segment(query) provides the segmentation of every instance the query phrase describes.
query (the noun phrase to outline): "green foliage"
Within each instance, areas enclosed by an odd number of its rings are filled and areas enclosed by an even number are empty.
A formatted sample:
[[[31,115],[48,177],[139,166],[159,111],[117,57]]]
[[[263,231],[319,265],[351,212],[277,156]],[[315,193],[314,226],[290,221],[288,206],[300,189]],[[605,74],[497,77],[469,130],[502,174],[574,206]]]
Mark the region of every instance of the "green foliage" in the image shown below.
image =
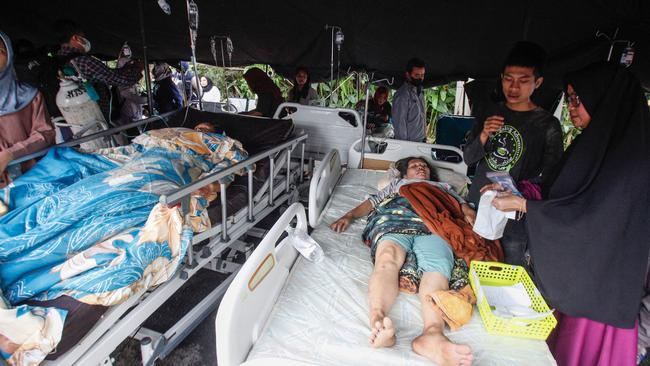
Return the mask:
[[[436,130],[436,126],[439,116],[446,114],[451,114],[454,112],[454,108],[456,95],[456,82],[438,86],[423,90],[427,113],[427,142],[431,143],[435,143]]]
[[[581,133],[581,129],[575,127],[571,121],[566,101],[565,100],[562,107],[561,122],[560,120],[563,133],[564,139],[563,138],[564,144],[564,149],[566,150],[576,137]]]

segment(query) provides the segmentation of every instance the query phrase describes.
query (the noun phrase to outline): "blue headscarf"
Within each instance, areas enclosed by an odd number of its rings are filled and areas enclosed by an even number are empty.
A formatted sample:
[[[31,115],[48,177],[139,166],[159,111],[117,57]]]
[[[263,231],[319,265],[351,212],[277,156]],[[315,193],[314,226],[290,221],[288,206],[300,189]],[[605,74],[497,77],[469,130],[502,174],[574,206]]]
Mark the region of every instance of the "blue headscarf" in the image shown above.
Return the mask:
[[[7,51],[7,63],[4,69],[0,69],[0,116],[2,116],[16,112],[29,105],[39,90],[17,80],[13,64],[14,55],[10,39],[6,34],[0,31],[0,40],[4,42],[5,47]]]

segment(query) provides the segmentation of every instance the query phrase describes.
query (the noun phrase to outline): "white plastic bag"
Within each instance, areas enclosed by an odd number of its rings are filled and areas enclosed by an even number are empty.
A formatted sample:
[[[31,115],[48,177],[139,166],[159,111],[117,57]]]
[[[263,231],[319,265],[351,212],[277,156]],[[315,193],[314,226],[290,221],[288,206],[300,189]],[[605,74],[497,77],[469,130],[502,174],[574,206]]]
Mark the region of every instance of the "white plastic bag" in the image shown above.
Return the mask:
[[[472,230],[484,238],[491,240],[495,240],[501,238],[508,219],[515,219],[515,212],[503,212],[495,208],[492,203],[498,192],[491,190],[484,192],[480,199],[475,222]]]
[[[324,258],[324,253],[320,245],[303,230],[297,230],[290,226],[285,229],[288,235],[287,241],[288,239],[296,250],[308,260],[315,263],[319,262]]]

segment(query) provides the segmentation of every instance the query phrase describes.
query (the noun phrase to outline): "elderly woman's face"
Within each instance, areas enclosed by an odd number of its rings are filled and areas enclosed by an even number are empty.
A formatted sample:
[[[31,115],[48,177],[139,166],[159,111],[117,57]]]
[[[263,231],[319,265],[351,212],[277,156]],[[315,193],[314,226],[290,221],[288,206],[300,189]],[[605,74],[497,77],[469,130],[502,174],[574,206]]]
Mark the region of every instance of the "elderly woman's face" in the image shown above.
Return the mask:
[[[420,159],[413,159],[408,162],[407,170],[405,178],[410,179],[415,179],[430,180],[430,170],[428,164],[424,161]]]
[[[6,65],[7,65],[8,59],[7,50],[4,41],[0,40],[0,71],[5,69]]]
[[[583,129],[587,127],[591,120],[591,116],[587,111],[570,83],[567,87],[566,97],[567,99],[568,109],[571,121],[575,127]]]

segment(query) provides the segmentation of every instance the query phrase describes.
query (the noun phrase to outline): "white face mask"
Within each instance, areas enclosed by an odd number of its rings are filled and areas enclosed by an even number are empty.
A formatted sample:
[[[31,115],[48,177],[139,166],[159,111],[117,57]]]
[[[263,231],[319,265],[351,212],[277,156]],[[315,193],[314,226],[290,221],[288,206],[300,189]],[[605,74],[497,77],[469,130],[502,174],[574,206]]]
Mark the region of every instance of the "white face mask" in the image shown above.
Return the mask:
[[[80,43],[84,49],[85,54],[86,53],[90,52],[91,48],[91,44],[89,40],[84,37],[80,36],[78,36],[78,39]]]

